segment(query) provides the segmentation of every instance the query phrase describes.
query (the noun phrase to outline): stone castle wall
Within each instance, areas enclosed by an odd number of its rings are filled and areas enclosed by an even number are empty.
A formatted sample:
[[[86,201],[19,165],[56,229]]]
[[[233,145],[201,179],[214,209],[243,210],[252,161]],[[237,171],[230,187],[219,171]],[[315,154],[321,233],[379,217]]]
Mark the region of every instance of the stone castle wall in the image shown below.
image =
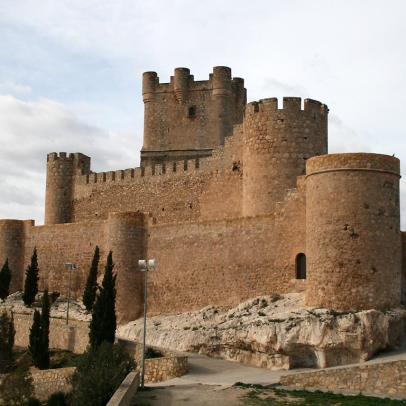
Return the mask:
[[[235,305],[249,298],[274,292],[284,292],[295,291],[295,259],[298,253],[305,252],[305,210],[303,189],[292,193],[276,214],[270,216],[167,225],[157,225],[149,228],[148,257],[156,257],[159,265],[157,272],[150,272],[149,309],[152,314],[172,313],[201,308],[208,305]]]
[[[53,393],[58,392],[62,392],[66,393],[70,392],[72,388],[71,383],[71,379],[75,371],[75,367],[69,367],[65,368],[43,370],[40,370],[35,368],[31,368],[30,372],[32,379],[32,383],[34,388],[33,395],[40,400],[43,401],[47,400]]]

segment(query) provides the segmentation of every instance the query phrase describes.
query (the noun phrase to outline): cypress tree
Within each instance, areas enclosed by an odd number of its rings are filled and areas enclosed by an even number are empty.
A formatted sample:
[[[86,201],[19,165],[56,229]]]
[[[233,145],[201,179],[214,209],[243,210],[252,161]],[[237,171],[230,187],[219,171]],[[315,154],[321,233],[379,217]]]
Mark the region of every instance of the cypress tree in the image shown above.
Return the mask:
[[[97,289],[97,278],[99,261],[100,255],[98,246],[96,246],[91,266],[89,272],[84,292],[83,297],[83,303],[89,313],[92,309],[96,297]]]
[[[41,343],[42,339],[41,324],[41,316],[39,311],[35,309],[33,317],[33,322],[32,326],[30,330],[29,341],[29,345],[28,349],[31,356],[33,360],[34,365],[38,368],[40,367],[41,359]]]
[[[33,254],[31,258],[31,262],[26,271],[25,276],[26,274],[25,280],[23,297],[24,305],[31,306],[35,299],[35,297],[38,292],[38,279],[39,279],[38,275],[39,271],[38,267],[37,254],[36,248],[34,248]]]
[[[8,260],[7,258],[0,272],[0,299],[4,300],[5,299],[6,299],[9,294],[9,290],[11,279],[11,272],[9,268]]]
[[[14,340],[14,327],[12,318],[9,317],[6,311],[3,311],[0,317],[0,370],[1,370],[8,365],[12,359]]]
[[[93,308],[89,334],[90,344],[92,348],[97,348],[104,340],[113,344],[115,339],[116,321],[115,306],[116,292],[115,285],[116,277],[113,273],[114,266],[112,256],[112,252],[110,251],[107,258],[103,280]]]
[[[41,321],[41,339],[39,359],[40,359],[39,364],[39,369],[45,369],[49,368],[49,327],[50,309],[50,305],[48,293],[48,290],[45,290],[42,300]]]

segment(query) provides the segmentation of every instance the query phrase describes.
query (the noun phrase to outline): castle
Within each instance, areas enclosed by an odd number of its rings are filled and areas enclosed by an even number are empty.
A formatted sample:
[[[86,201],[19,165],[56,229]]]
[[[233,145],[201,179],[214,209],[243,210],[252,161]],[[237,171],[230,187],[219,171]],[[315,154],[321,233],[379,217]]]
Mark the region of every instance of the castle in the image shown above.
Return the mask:
[[[100,246],[102,258],[112,249],[117,275],[117,308],[121,322],[139,317],[142,310],[142,276],[137,267],[137,259],[157,257],[158,269],[149,276],[149,307],[151,314],[184,312],[210,305],[235,305],[248,298],[266,294],[305,291],[306,305],[344,311],[393,308],[401,305],[406,251],[406,233],[400,233],[399,187],[400,169],[398,158],[368,153],[327,154],[328,130],[328,107],[316,100],[286,97],[281,101],[271,98],[247,104],[243,78],[232,78],[230,67],[214,67],[208,81],[195,81],[187,68],[177,68],[169,83],[161,83],[155,71],[143,74],[144,136],[140,167],[101,173],[92,172],[90,158],[80,153],[49,153],[47,159],[45,225],[36,226],[32,220],[0,220],[0,264],[8,258],[13,274],[12,290],[22,290],[24,272],[35,246],[38,250],[41,287],[67,295],[69,277],[63,266],[64,262],[73,262],[78,266],[72,277],[73,296],[81,297],[95,246]]]

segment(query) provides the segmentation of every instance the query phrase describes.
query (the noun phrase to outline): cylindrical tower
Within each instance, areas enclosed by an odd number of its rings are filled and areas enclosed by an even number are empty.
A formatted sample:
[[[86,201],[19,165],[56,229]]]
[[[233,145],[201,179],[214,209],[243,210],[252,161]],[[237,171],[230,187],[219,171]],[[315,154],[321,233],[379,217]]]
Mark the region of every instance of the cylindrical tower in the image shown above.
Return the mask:
[[[116,308],[119,322],[126,322],[135,319],[141,315],[143,305],[142,274],[138,270],[138,259],[144,259],[146,240],[144,222],[144,215],[139,212],[119,212],[117,213],[110,213],[107,223],[107,250],[113,251],[113,261],[115,265],[114,271],[117,276],[117,295]]]
[[[301,98],[283,98],[283,109],[278,109],[278,102],[276,98],[262,100],[248,104],[246,108],[243,129],[243,216],[253,216],[273,213],[276,203],[284,200],[287,190],[295,187],[297,176],[304,175],[306,160],[310,157],[327,153],[327,125],[328,109],[326,105],[310,99],[304,100],[304,110],[301,110]]]
[[[353,153],[328,155],[312,158],[307,162],[306,189],[306,231],[307,281],[306,304],[310,306],[329,308],[344,311],[355,311],[367,309],[383,309],[399,306],[401,294],[401,249],[399,191],[399,159],[390,156],[366,153]]]
[[[184,68],[180,67],[182,68],[175,68],[174,79],[174,91],[176,99],[181,103],[185,102],[187,98],[189,85],[190,70],[188,68]]]
[[[229,67],[221,66],[217,66],[213,68],[212,82],[213,90],[212,88],[214,116],[214,124],[213,128],[214,132],[214,139],[216,139],[219,145],[224,145],[224,138],[232,134],[234,113],[234,107],[231,102],[232,92],[232,81],[231,70]]]
[[[69,154],[69,156],[64,152],[58,153],[51,153],[47,155],[46,197],[45,200],[45,224],[58,224],[71,222],[72,216],[72,207],[74,180],[75,175],[80,175],[90,173],[90,158],[84,154],[78,153]]]
[[[12,276],[10,288],[10,293],[21,290],[23,285],[24,269],[24,221],[16,220],[0,220],[0,270],[7,258],[9,263],[9,267],[12,273]]]
[[[154,124],[156,119],[155,114],[155,110],[153,104],[155,100],[155,93],[156,87],[159,82],[159,79],[156,72],[143,72],[143,79],[142,90],[144,105],[144,127],[143,148],[148,149],[153,142],[154,132]]]

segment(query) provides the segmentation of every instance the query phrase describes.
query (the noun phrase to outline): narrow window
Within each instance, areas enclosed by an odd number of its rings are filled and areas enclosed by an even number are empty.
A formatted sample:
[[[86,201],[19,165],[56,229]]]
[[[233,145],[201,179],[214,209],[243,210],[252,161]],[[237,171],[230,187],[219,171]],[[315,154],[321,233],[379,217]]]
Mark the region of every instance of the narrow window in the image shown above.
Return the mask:
[[[306,279],[306,258],[305,254],[301,253],[299,253],[296,257],[296,279]]]
[[[196,114],[196,107],[194,106],[189,106],[188,109],[188,118],[195,118]]]

